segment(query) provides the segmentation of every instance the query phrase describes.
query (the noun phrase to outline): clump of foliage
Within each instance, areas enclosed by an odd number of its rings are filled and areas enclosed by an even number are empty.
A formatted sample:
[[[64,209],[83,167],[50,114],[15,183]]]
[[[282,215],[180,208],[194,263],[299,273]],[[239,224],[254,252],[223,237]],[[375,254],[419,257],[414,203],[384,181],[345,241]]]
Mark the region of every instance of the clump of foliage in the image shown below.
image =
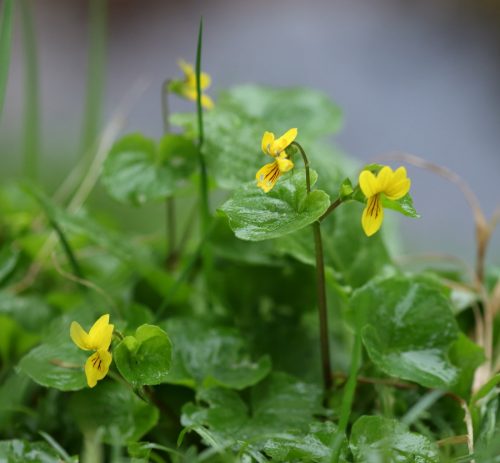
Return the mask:
[[[392,225],[381,221],[390,209],[416,219],[406,169],[374,164],[360,168],[326,140],[341,128],[341,110],[323,94],[305,88],[275,89],[252,85],[238,86],[221,92],[215,103],[204,93],[211,81],[201,70],[201,28],[195,67],[182,62],[184,78],[165,82],[163,99],[165,133],[158,141],[137,133],[122,136],[107,150],[104,141],[97,151],[107,153],[101,170],[98,157],[71,197],[50,197],[33,184],[5,184],[0,189],[0,443],[0,460],[12,462],[76,462],[126,461],[183,462],[492,462],[499,461],[499,327],[500,283],[498,268],[484,269],[484,258],[494,222],[489,223],[473,200],[477,229],[478,266],[471,274],[456,265],[410,265],[397,262],[390,251],[384,230]],[[150,202],[165,202],[168,227],[147,237],[127,232],[84,202],[96,171],[109,196],[126,206],[138,208]],[[168,98],[175,95],[195,101],[196,109],[190,114],[168,115]],[[422,164],[448,177],[449,171]]]

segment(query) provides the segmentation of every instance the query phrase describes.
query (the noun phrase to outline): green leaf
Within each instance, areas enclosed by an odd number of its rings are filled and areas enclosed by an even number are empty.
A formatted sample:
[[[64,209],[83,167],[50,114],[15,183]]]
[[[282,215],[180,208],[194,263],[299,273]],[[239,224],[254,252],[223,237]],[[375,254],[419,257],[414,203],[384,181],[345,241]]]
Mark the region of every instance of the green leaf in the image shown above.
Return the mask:
[[[221,188],[234,189],[254,178],[257,170],[270,159],[261,152],[261,140],[265,131],[272,131],[278,137],[293,126],[298,128],[298,139],[306,148],[320,137],[337,131],[341,124],[341,111],[325,95],[313,90],[302,88],[277,89],[253,85],[237,86],[221,94],[214,109],[204,114],[204,127],[205,137],[203,152],[207,160],[209,171],[215,178]],[[188,134],[196,133],[196,121],[194,116],[175,115],[172,121],[182,125]]]
[[[174,384],[180,384],[194,388],[220,386],[240,390],[259,382],[268,374],[271,368],[271,363],[268,356],[263,356],[257,361],[252,361],[248,354],[244,341],[237,331],[233,329],[207,326],[207,324],[193,319],[186,319],[174,318],[168,320],[162,325],[171,337],[173,345],[173,354],[171,370],[163,382]]]
[[[0,283],[1,285],[4,281],[14,269],[18,261],[19,257],[19,250],[11,246],[3,246],[0,250]]]
[[[193,172],[196,164],[197,149],[191,140],[181,135],[168,134],[163,137],[158,146],[152,139],[147,138],[140,134],[130,134],[117,141],[113,147],[104,165],[102,181],[111,195],[119,201],[135,205],[139,205],[148,201],[164,199],[178,190]]]
[[[217,448],[232,448],[248,454],[258,461],[267,461],[262,453],[269,450],[269,454],[279,457],[277,461],[288,461],[282,459],[289,453],[300,452],[310,458],[329,453],[328,444],[333,436],[334,430],[333,426],[323,426],[313,420],[315,416],[323,413],[321,389],[315,385],[304,383],[288,375],[281,373],[275,373],[252,390],[250,406],[248,405],[233,391],[216,388],[199,392],[197,405],[191,403],[184,406],[181,422],[189,430],[195,431],[207,442]]]
[[[451,346],[449,354],[451,362],[459,368],[459,374],[456,382],[451,390],[465,399],[469,398],[470,393],[473,380],[476,369],[485,361],[485,357],[483,349],[477,345],[462,333],[459,333],[459,337]]]
[[[371,360],[383,371],[389,375],[416,382],[426,387],[447,388],[457,381],[459,371],[448,360],[448,351],[458,335],[458,328],[452,313],[451,303],[435,284],[416,277],[394,276],[381,280],[375,280],[354,292],[349,303],[348,317],[355,330],[362,333],[363,341]]]
[[[272,461],[287,462],[304,462],[331,461],[334,438],[336,430],[336,427],[331,421],[311,423],[308,434],[298,436],[292,433],[289,434],[285,433],[278,437],[272,437],[266,441],[263,451],[272,458]],[[337,461],[341,463],[347,462],[346,445],[344,445]]]
[[[305,183],[305,173],[303,169],[288,175],[285,179],[280,179],[275,187],[269,193],[265,193],[256,186],[255,182],[249,182],[234,193],[232,198],[222,205],[220,210],[226,214],[229,220],[229,224],[239,239],[254,241],[277,238],[305,227],[318,219],[326,210],[330,204],[329,196],[323,191],[315,190],[307,194]],[[317,174],[311,170],[311,185],[316,182]]]
[[[19,371],[27,374],[32,380],[41,385],[47,387],[52,387],[64,391],[75,391],[87,387],[87,384],[83,368],[89,353],[78,349],[72,342],[69,337],[69,328],[59,339],[55,339],[48,343],[44,343],[36,347],[23,357],[18,366]]]
[[[411,432],[403,425],[397,421],[377,416],[362,416],[353,425],[350,441],[350,446],[355,463],[369,463],[373,462],[396,463],[436,463],[440,461],[437,445],[432,442],[425,436]]]
[[[156,326],[144,324],[137,329],[134,336],[126,336],[113,351],[115,363],[122,376],[135,387],[146,385],[156,385],[164,382],[167,378],[171,363],[172,351],[172,346],[168,335],[160,328]]]
[[[44,325],[49,321],[53,315],[53,310],[44,302],[42,298],[35,296],[17,296],[5,291],[0,291],[0,314],[8,315],[18,322],[27,331],[39,333],[40,327]]]
[[[98,383],[96,387],[92,389],[88,388],[73,395],[69,404],[70,410],[82,432],[91,431],[100,428],[103,432],[102,438],[105,443],[117,445],[139,440],[146,433],[156,425],[159,417],[158,410],[136,396],[129,388],[120,382],[106,380]]]
[[[14,373],[13,371],[12,374],[2,380],[2,384],[0,386],[0,430],[4,432],[14,427],[15,420],[17,417],[17,412],[23,408],[23,405],[27,399],[30,389],[33,384],[27,375]]]
[[[344,201],[348,200],[353,195],[354,191],[351,180],[349,178],[345,178],[342,183],[339,189],[339,197]]]
[[[51,447],[47,442],[29,442],[25,440],[17,439],[10,440],[0,441],[0,461],[8,463],[60,463],[63,461],[57,451]],[[71,460],[64,460],[64,463],[78,463],[78,457],[72,457]]]
[[[382,207],[394,210],[408,217],[415,218],[420,218],[420,214],[418,214],[414,207],[412,198],[408,192],[406,195],[401,198],[397,200],[391,200],[382,195]]]
[[[498,373],[491,378],[473,395],[471,399],[471,403],[473,404],[485,397],[498,385],[500,384],[500,373]]]
[[[268,128],[263,130],[275,131],[277,137],[292,127],[299,127],[299,136],[315,139],[321,136],[335,133],[340,129],[342,122],[341,109],[330,101],[329,97],[315,90],[300,87],[279,89],[254,85],[243,85],[235,87],[219,96],[217,107],[227,108],[237,113],[243,113],[257,120],[263,121]],[[257,146],[260,150],[260,138]]]

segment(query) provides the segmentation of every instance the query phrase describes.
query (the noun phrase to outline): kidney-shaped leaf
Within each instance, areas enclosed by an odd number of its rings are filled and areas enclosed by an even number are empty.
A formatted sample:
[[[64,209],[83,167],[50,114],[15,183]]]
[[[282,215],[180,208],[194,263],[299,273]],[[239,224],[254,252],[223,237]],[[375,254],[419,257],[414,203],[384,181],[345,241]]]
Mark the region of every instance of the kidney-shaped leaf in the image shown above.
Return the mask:
[[[0,462],[17,463],[59,463],[63,461],[66,463],[78,463],[78,457],[70,457],[70,459],[62,459],[60,454],[46,442],[37,441],[35,442],[29,442],[25,440],[17,439],[0,441]]]
[[[386,279],[373,281],[354,292],[350,301],[348,316],[357,331],[362,333],[364,344],[372,361],[383,371],[389,375],[413,381],[428,387],[448,387],[456,381],[459,370],[448,360],[448,351],[458,335],[458,328],[453,316],[450,302],[435,284],[416,277],[394,276]]]
[[[246,350],[244,340],[236,330],[220,327],[211,327],[204,323],[191,319],[171,318],[163,325],[172,338],[173,350],[172,367],[164,382],[172,384],[180,384],[195,388],[220,386],[235,389],[243,389],[259,382],[268,374],[271,368],[271,363],[268,356],[264,356],[256,361],[252,361]]]
[[[167,377],[170,368],[172,353],[172,346],[168,336],[160,327],[145,324],[136,329],[135,336],[126,336],[114,350],[114,358],[116,366],[124,378],[131,383],[134,387],[146,385],[156,385],[162,383]]]
[[[119,201],[136,205],[149,201],[162,199],[174,193],[193,172],[197,161],[197,149],[191,140],[181,135],[175,134],[166,134],[157,146],[155,141],[140,134],[129,134],[116,142],[111,151],[104,165],[102,180],[109,193]]]
[[[321,389],[317,385],[304,383],[284,373],[275,373],[252,389],[250,408],[236,392],[225,389],[217,388],[199,391],[197,404],[189,403],[183,407],[181,421],[188,430],[193,430],[214,447],[242,449],[257,461],[267,461],[261,452],[268,453],[274,457],[272,461],[289,461],[288,456],[298,454],[306,461],[312,461],[329,455],[330,451],[329,445],[334,433],[334,427],[322,427],[313,418],[323,413]]]
[[[228,217],[230,226],[238,238],[253,241],[257,241],[279,237],[303,228],[319,219],[330,205],[330,199],[327,193],[318,189],[307,194],[305,183],[305,170],[290,173],[286,178],[279,180],[277,185],[268,193],[261,192],[254,182],[247,183],[233,194],[232,198],[222,205],[221,210]],[[314,184],[317,178],[317,174],[311,170],[311,183]]]
[[[383,462],[388,463],[436,463],[440,461],[437,445],[432,442],[425,436],[411,432],[402,424],[397,421],[377,416],[362,416],[353,425],[350,441],[350,446],[355,463]]]
[[[23,357],[18,365],[18,369],[28,375],[32,380],[41,385],[47,387],[52,387],[64,391],[73,391],[81,389],[87,386],[83,368],[86,360],[89,354],[76,348],[67,335],[67,339],[56,339],[51,342],[44,343],[36,347]]]

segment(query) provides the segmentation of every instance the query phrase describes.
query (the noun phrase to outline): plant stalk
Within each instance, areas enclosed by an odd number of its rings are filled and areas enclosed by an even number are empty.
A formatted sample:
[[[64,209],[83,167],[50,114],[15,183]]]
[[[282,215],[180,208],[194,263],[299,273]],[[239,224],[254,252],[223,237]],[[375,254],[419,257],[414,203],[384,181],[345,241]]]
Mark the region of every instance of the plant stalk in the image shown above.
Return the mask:
[[[324,264],[323,250],[320,223],[315,221],[312,225],[314,235],[316,262],[318,311],[320,330],[320,344],[324,385],[325,391],[329,391],[332,386],[332,376],[328,332],[328,318],[326,292]]]
[[[203,20],[201,17],[199,27],[195,70],[196,72],[196,82],[197,96],[196,100],[198,128],[198,148],[200,172],[200,211],[201,237],[208,237],[211,224],[210,209],[208,189],[208,177],[206,161],[202,151],[204,140],[204,135],[203,112],[201,101],[201,62],[202,48],[203,26]],[[211,299],[209,291],[213,261],[212,253],[208,243],[204,243],[202,250],[203,259],[202,262],[205,281],[205,290],[207,294],[207,306],[211,307]]]
[[[196,62],[196,66],[197,108],[198,134],[199,161],[200,167],[200,193],[201,199],[200,206],[202,230],[202,233],[205,234],[208,228],[210,219],[210,212],[208,193],[208,178],[206,162],[202,152],[202,148],[204,141],[204,135],[203,112],[201,101],[201,78],[200,80],[201,70],[202,38],[203,34],[203,19],[200,20],[198,39]]]
[[[333,446],[331,463],[337,463],[339,457],[342,441],[345,435],[351,412],[352,404],[357,383],[357,373],[360,367],[362,352],[362,347],[361,334],[356,333],[354,343],[351,360],[351,364],[349,373],[349,377],[344,390],[344,394],[341,407],[338,429],[335,438]]]
[[[332,375],[329,344],[328,323],[328,317],[326,291],[324,256],[321,233],[320,222],[316,221],[312,225],[314,237],[316,262],[317,297],[320,334],[320,346],[322,369],[324,385],[325,391],[329,391],[332,387],[333,376]],[[306,190],[308,194],[311,192],[310,171],[308,158],[304,150],[300,144],[295,141],[291,144],[298,148],[304,162],[306,178]]]

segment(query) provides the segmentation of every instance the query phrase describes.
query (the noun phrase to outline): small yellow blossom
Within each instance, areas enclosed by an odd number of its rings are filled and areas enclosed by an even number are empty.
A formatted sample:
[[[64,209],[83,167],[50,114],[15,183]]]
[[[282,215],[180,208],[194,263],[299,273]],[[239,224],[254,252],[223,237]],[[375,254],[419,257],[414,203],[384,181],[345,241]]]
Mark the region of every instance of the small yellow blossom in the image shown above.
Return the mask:
[[[179,87],[179,93],[186,98],[193,101],[197,101],[197,91],[196,74],[192,65],[182,60],[179,60],[178,64],[185,76],[184,79]],[[203,94],[203,90],[207,89],[211,84],[211,78],[209,74],[202,72],[200,74],[200,87],[202,92],[201,101],[202,106],[207,109],[211,109],[215,106],[213,100],[207,95]]]
[[[411,182],[404,167],[400,167],[394,171],[389,166],[384,166],[376,175],[368,170],[362,171],[359,176],[359,185],[363,193],[367,199],[367,203],[362,215],[362,226],[365,233],[368,237],[374,234],[380,229],[382,223],[384,214],[381,202],[381,194],[391,200],[396,200],[401,198],[407,194],[410,189]]]
[[[108,372],[112,359],[112,355],[108,350],[111,343],[114,326],[109,323],[109,314],[105,314],[96,321],[88,333],[84,331],[80,324],[76,322],[72,322],[70,328],[70,336],[74,343],[80,348],[84,350],[92,350],[96,352],[89,357],[85,365],[85,373],[89,387],[93,388],[99,380],[103,379]]]
[[[297,128],[291,128],[283,135],[276,140],[274,134],[266,131],[263,136],[262,141],[262,148],[263,152],[276,159],[274,162],[265,165],[256,173],[257,184],[265,193],[269,192],[274,186],[279,177],[293,168],[294,164],[289,158],[285,150],[297,137]]]

